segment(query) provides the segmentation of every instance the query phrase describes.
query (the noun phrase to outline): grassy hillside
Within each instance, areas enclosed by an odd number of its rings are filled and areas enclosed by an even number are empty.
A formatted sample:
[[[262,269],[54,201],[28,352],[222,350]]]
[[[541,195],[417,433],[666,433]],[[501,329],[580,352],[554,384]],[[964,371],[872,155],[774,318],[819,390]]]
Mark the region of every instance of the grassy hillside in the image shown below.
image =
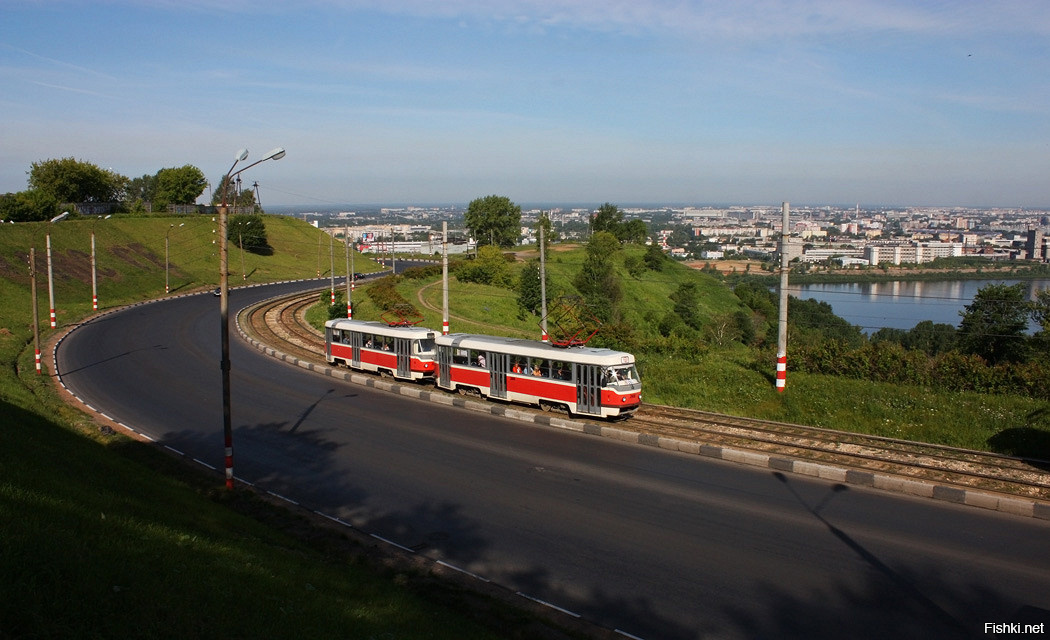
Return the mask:
[[[683,282],[695,282],[699,293],[700,312],[708,325],[741,309],[739,301],[721,280],[677,263],[668,263],[662,271],[647,271],[636,277],[629,276],[623,262],[629,255],[640,255],[642,248],[627,247],[615,257],[624,292],[622,311],[626,323],[636,329],[638,360],[647,401],[747,416],[1009,454],[1050,459],[1050,416],[1046,403],[1019,396],[940,392],[920,387],[884,384],[790,371],[790,348],[787,391],[779,394],[774,387],[776,335],[767,337],[766,347],[750,348],[733,341],[718,342],[703,332],[692,338],[660,339],[657,324],[674,306],[671,296]],[[457,282],[454,278],[450,284],[450,325],[452,332],[479,332],[537,338],[540,334],[537,317],[520,315],[516,290]],[[442,294],[440,284],[433,279],[423,282],[406,280],[398,287],[403,296],[424,312],[423,326],[441,327]],[[585,260],[583,248],[558,245],[547,262],[555,292],[575,294],[571,281]],[[379,319],[363,288],[355,294],[355,318]]]
[[[492,630],[503,623],[519,631],[534,622],[487,602],[482,623],[462,604],[463,594],[414,573],[374,564],[361,546],[340,534],[300,536],[306,522],[243,491],[226,492],[219,478],[187,467],[152,447],[94,429],[84,415],[60,402],[49,377],[34,374],[27,254],[32,245],[38,249],[41,338],[49,338],[45,251],[46,224],[0,225],[0,437],[0,621],[0,637],[98,638],[105,637],[197,638],[382,637],[417,638],[507,637]],[[174,293],[212,287],[219,278],[211,217],[108,219],[95,223],[101,307],[111,307],[164,294],[164,234],[170,230],[171,283]],[[50,228],[59,323],[66,327],[91,311],[90,220],[66,220]],[[325,272],[328,264],[328,236],[292,218],[266,217],[273,255],[244,257],[249,282],[316,276],[318,247],[322,246]],[[233,249],[230,258],[233,284],[241,279],[239,253]],[[378,268],[359,258],[354,261],[361,272]]]

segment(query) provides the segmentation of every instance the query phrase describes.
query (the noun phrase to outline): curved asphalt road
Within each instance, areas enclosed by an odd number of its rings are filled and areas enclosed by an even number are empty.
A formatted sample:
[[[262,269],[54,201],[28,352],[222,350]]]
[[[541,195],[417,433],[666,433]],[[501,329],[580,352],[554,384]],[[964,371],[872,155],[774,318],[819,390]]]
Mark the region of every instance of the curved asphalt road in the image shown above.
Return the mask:
[[[1050,623],[1050,522],[789,475],[537,426],[408,398],[336,380],[274,360],[249,347],[232,332],[232,404],[236,476],[388,540],[639,638],[986,637],[984,623]],[[222,470],[223,450],[217,297],[197,295],[133,307],[86,323],[63,341],[56,352],[63,383],[86,402],[168,446]],[[231,312],[253,302],[308,284],[296,283],[231,291]]]

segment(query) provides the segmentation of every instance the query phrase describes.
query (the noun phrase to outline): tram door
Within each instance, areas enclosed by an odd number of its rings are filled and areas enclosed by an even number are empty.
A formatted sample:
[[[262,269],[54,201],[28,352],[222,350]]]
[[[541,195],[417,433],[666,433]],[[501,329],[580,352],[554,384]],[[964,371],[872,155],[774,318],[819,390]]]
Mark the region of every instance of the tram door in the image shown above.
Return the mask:
[[[437,383],[439,387],[451,389],[451,379],[452,347],[437,346],[438,373],[438,378]]]
[[[354,368],[360,368],[361,364],[361,356],[362,334],[357,332],[344,332],[344,337],[348,338],[351,349],[351,366]]]
[[[400,378],[411,378],[411,338],[395,337],[393,340],[397,367],[396,376]]]
[[[574,363],[575,377],[577,384],[577,413],[590,414],[600,414],[601,382],[601,368],[597,366]]]
[[[510,356],[507,354],[495,353],[488,353],[490,365],[490,396],[505,399],[507,398],[507,374],[510,369]]]

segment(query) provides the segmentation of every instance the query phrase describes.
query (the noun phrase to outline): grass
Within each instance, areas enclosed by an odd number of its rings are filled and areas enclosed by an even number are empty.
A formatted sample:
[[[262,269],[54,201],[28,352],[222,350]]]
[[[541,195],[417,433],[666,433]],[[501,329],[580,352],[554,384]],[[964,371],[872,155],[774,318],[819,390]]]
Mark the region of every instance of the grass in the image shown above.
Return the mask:
[[[87,417],[60,401],[49,377],[34,374],[27,253],[33,245],[43,266],[45,224],[0,225],[0,458],[0,637],[283,638],[293,636],[368,638],[536,637],[549,630],[539,621],[433,580],[416,570],[374,562],[372,552],[346,534],[320,529],[299,515],[273,506],[246,491],[225,492],[217,478],[126,437],[100,434]],[[1016,397],[931,393],[926,390],[789,372],[787,393],[774,391],[772,354],[734,346],[720,348],[698,342],[676,355],[638,354],[648,401],[985,449],[1050,458],[1047,404]],[[100,302],[104,309],[161,295],[164,290],[164,238],[169,235],[170,281],[174,293],[216,286],[218,265],[210,217],[152,217],[98,221],[68,220],[51,227],[59,323],[65,327],[91,313],[89,242],[92,223],[97,235]],[[266,217],[273,255],[243,257],[247,282],[304,278],[326,273],[327,236],[292,218]],[[624,282],[629,320],[645,328],[670,307],[669,296],[683,279],[696,279],[708,314],[729,313],[737,305],[718,280],[677,267]],[[453,282],[452,331],[490,331],[498,325],[509,335],[538,336],[537,318],[518,314],[514,291]],[[566,293],[583,253],[578,249],[558,251],[549,262],[555,287]],[[41,336],[48,338],[46,271],[40,270]],[[360,287],[355,293],[355,317],[379,316]],[[441,309],[441,287],[428,287],[424,294],[433,307]],[[419,282],[403,282],[402,295],[415,303]],[[239,252],[231,250],[232,282],[242,273]],[[440,311],[426,310],[424,325],[440,328]],[[355,269],[368,272],[379,268],[358,257]]]
[[[702,340],[681,344],[676,354],[637,353],[646,401],[759,418],[1050,460],[1050,408],[1047,403],[1020,396],[934,391],[930,389],[792,372],[789,365],[787,391],[778,394],[774,385],[775,368],[773,351],[749,349],[735,342],[721,347]],[[670,296],[683,281],[697,282],[705,316],[727,315],[740,307],[720,281],[675,263],[661,272],[648,272],[635,279],[622,272],[626,320],[652,338],[654,322],[672,308]],[[450,323],[452,332],[477,332],[530,337],[539,336],[538,318],[518,313],[515,291],[450,280]],[[555,290],[572,294],[571,279],[584,258],[583,250],[561,247],[547,263]],[[423,326],[441,327],[441,314],[418,305],[417,292],[421,289],[429,306],[440,310],[443,301],[440,284],[405,280],[399,287],[402,295],[424,311]],[[355,319],[379,319],[363,288],[355,292]]]
[[[275,506],[245,490],[225,491],[220,478],[122,435],[103,434],[86,415],[61,401],[49,376],[34,373],[28,247],[37,247],[41,338],[45,341],[53,334],[48,325],[44,224],[0,225],[0,443],[0,637],[286,638],[291,637],[391,638],[497,638],[545,634],[546,624],[511,608],[430,577],[424,570],[378,560],[375,551],[344,531],[320,527],[306,517]],[[103,309],[162,295],[165,281],[164,238],[169,233],[170,278],[173,294],[214,286],[219,277],[210,217],[117,218],[95,222],[100,301]],[[59,325],[69,326],[91,312],[90,255],[91,220],[68,220],[50,227]],[[273,255],[244,257],[248,282],[315,277],[319,245],[327,255],[327,235],[293,218],[266,217]],[[231,283],[239,280],[240,262],[237,250],[230,250]],[[376,264],[358,257],[357,271],[378,270]]]

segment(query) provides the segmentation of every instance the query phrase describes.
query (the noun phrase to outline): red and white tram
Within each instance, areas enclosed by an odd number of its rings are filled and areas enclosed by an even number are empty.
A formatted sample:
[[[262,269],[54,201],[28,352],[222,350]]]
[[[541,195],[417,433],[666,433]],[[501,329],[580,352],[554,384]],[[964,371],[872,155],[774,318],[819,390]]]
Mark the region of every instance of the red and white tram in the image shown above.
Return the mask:
[[[538,341],[467,334],[450,334],[436,337],[438,371],[436,381],[438,387],[448,390],[476,391],[484,397],[537,405],[546,410],[563,409],[573,414],[612,418],[632,414],[641,405],[641,386],[632,354],[602,348],[574,347],[562,348]]]
[[[342,364],[355,369],[389,375],[400,379],[413,380],[432,379],[436,371],[435,348],[435,332],[426,328],[411,326],[391,326],[385,323],[344,319],[337,319],[326,322],[325,328],[326,345],[325,349],[326,359],[330,364]]]

